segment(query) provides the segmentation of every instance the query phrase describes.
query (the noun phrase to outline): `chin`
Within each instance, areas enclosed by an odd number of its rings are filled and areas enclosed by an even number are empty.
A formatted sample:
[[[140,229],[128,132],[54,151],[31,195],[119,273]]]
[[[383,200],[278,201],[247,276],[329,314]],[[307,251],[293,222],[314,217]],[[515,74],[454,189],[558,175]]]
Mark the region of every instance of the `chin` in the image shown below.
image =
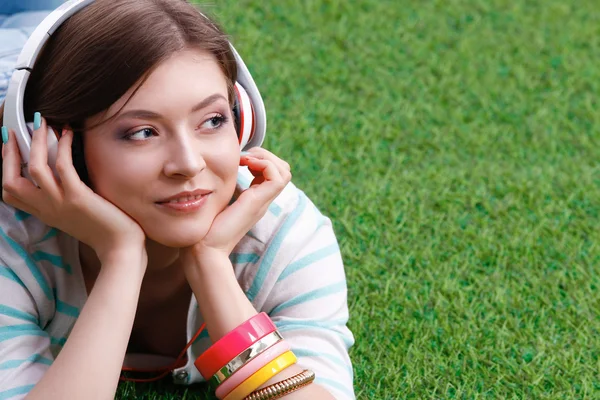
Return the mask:
[[[199,242],[206,236],[208,229],[196,229],[192,230],[188,229],[171,229],[167,230],[162,230],[158,232],[151,230],[145,230],[147,238],[161,245],[173,248],[183,248],[195,245]]]

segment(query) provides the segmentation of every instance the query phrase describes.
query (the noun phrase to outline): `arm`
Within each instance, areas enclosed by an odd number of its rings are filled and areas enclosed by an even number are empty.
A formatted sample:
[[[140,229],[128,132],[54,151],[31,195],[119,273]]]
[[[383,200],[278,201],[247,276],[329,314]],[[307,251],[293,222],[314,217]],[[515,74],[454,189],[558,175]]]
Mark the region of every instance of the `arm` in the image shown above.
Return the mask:
[[[47,333],[39,326],[45,322],[41,321],[41,317],[33,295],[39,294],[43,296],[43,292],[35,293],[35,288],[29,288],[24,282],[22,277],[13,270],[5,260],[13,261],[14,257],[9,257],[3,251],[0,271],[0,398],[21,398],[25,395],[53,361],[53,355],[50,349],[50,339]],[[0,246],[4,243],[0,242]]]
[[[277,276],[296,254],[305,255],[301,252],[312,239],[319,246],[321,239],[332,239],[338,254],[337,243],[329,222],[323,224],[323,218],[314,206],[305,208],[307,201],[303,194],[290,185],[291,174],[289,165],[264,149],[256,148],[241,158],[241,165],[247,166],[254,178],[233,204],[218,215],[206,236],[201,242],[181,252],[180,257],[186,276],[199,304],[199,308],[211,338],[214,342],[256,314],[256,310],[240,286],[229,257],[234,248],[247,233],[265,214],[268,207],[284,188],[289,188],[288,194],[295,194],[298,200],[293,218],[286,222],[284,232],[288,239],[273,245],[277,256],[271,255],[267,264],[272,269],[267,273],[269,282],[263,282],[258,293],[249,294],[254,301],[261,297],[257,304],[261,304],[260,308],[273,314],[284,306],[295,311],[292,306],[298,301],[296,292],[283,289],[286,285],[277,285]],[[321,336],[313,330],[296,336],[307,340],[314,353],[304,352],[299,363],[286,369],[267,382],[262,387],[279,382],[302,371],[299,365],[308,366],[318,375],[325,371],[331,383],[343,378],[343,399],[354,399],[351,368],[343,338],[333,331],[326,337]],[[347,319],[346,290],[343,267],[340,256],[333,266],[335,285],[343,284],[343,296],[338,296],[335,305],[341,311],[334,316],[346,318],[342,323],[344,330]],[[323,400],[334,399],[333,394],[322,386],[318,381],[284,397],[290,400],[310,397]],[[348,363],[341,368],[337,365],[329,369],[326,357],[318,357],[318,362],[307,362],[307,353],[313,355],[332,348]],[[330,282],[322,280],[318,271],[315,276],[297,286],[299,296],[311,296],[311,290],[321,290]],[[329,307],[323,307],[324,313],[318,315],[312,303],[309,308],[301,307],[309,314],[308,321],[312,322],[310,314],[315,311],[316,319],[323,317],[330,318]],[[322,225],[331,236],[318,237],[316,233]],[[270,265],[274,258],[279,260],[276,268]],[[272,306],[265,303],[265,295],[271,300]],[[285,335],[286,341],[294,347],[296,343],[291,343]],[[272,232],[276,223],[267,228]],[[308,228],[304,221],[310,221]]]
[[[203,317],[212,341],[214,342],[257,313],[237,282],[232,265],[228,257],[223,257],[217,254],[213,255],[205,253],[197,258],[198,262],[193,274],[188,276],[188,280],[198,302],[200,311]],[[316,400],[332,400],[336,399],[320,385],[312,384],[281,398],[288,400],[300,400],[308,398]],[[270,385],[302,372],[303,368],[296,364],[281,372],[266,383],[262,387]]]
[[[137,223],[114,205],[95,193],[80,180],[73,165],[71,150],[73,132],[64,130],[59,142],[56,166],[59,178],[55,178],[47,163],[47,122],[43,119],[33,136],[28,170],[38,186],[21,176],[21,158],[12,130],[2,148],[2,197],[4,202],[30,214],[46,224],[68,234],[91,247],[96,253],[102,264],[101,271],[89,298],[78,318],[69,339],[55,361],[45,374],[38,374],[30,380],[38,383],[31,391],[28,398],[35,399],[79,399],[84,398],[113,399],[133,322],[142,280],[147,262],[145,247],[145,234]],[[32,269],[30,258],[25,249],[21,248],[15,251],[24,257],[28,268]],[[2,234],[14,249],[16,243],[8,235]],[[31,387],[22,387],[19,394],[26,392]],[[37,335],[44,334],[38,323]]]
[[[146,265],[146,259],[141,255],[129,255],[125,254],[112,257],[102,264],[102,268],[88,299],[65,345],[49,369],[25,399],[63,400],[70,399],[113,399],[117,388],[120,373],[135,315],[140,288]]]
[[[42,303],[38,304],[36,298],[47,300],[40,286],[30,274],[30,269],[24,265],[22,254],[26,254],[23,247],[18,255],[2,241],[3,260],[0,270],[0,358],[0,398],[16,399],[26,395],[28,399],[78,399],[85,398],[112,399],[116,390],[120,369],[125,352],[137,303],[137,297],[145,265],[134,257],[115,258],[105,262],[90,296],[79,316],[68,339],[55,360],[50,349],[52,339],[44,329],[46,316],[40,315],[38,307],[47,307]],[[35,265],[40,277],[44,276],[41,267]]]
[[[347,287],[344,267],[338,244],[329,219],[320,215],[315,207],[306,199],[307,205],[303,219],[306,224],[314,220],[314,229],[306,229],[310,234],[310,238],[299,246],[299,251],[291,251],[296,254],[292,260],[275,274],[274,283],[262,308],[268,312],[278,329],[289,343],[303,366],[316,372],[316,382],[323,385],[338,399],[354,400],[355,396],[353,388],[353,372],[352,365],[348,352],[355,340],[347,325],[349,314],[347,300]]]

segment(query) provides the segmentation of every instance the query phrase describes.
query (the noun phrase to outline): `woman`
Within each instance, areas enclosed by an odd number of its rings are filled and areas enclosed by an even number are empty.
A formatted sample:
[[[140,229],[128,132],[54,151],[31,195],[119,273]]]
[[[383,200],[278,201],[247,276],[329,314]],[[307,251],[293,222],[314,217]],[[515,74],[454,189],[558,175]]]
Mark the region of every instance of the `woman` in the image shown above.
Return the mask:
[[[24,104],[26,113],[35,122],[28,170],[37,186],[21,176],[21,160],[12,127],[3,127],[3,201],[0,206],[0,398],[54,399],[113,398],[122,369],[169,371],[178,383],[188,384],[209,379],[217,386],[217,397],[233,400],[285,381],[291,391],[283,399],[353,399],[352,372],[348,351],[354,340],[346,325],[348,317],[344,269],[331,224],[291,182],[290,165],[264,149],[254,148],[241,155],[231,112],[236,68],[225,34],[182,0],[98,0],[66,21],[46,44],[28,84]],[[60,133],[55,177],[47,163],[47,127]],[[235,334],[253,351],[224,355],[237,346]],[[259,339],[273,322],[278,329]],[[266,368],[284,359],[270,376]]]

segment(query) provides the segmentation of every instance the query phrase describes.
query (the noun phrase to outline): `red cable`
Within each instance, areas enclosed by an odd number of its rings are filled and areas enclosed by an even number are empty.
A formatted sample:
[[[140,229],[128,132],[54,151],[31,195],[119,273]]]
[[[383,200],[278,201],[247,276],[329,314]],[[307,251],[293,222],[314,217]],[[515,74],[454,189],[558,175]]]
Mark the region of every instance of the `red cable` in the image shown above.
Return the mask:
[[[188,349],[202,332],[205,327],[205,323],[203,323],[192,339],[188,342],[175,361],[168,366],[163,368],[157,369],[139,369],[124,367],[121,368],[122,373],[120,377],[120,381],[127,381],[131,382],[144,383],[157,381],[165,377],[175,369],[183,366],[186,362],[183,358],[186,354],[187,349]],[[151,378],[142,379],[132,378],[128,378],[123,376],[123,372],[153,372],[160,373],[157,377]]]

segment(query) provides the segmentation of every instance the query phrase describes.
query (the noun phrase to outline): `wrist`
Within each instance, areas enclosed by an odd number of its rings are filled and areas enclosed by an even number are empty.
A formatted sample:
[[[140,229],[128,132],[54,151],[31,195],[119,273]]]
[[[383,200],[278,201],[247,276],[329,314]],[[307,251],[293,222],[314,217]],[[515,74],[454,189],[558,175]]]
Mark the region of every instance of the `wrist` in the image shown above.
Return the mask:
[[[96,251],[97,256],[101,264],[102,268],[105,268],[114,265],[127,265],[129,269],[135,269],[145,271],[148,259],[145,247],[143,246],[123,245],[118,247],[114,247],[109,250],[103,251]]]
[[[257,313],[253,306],[240,286],[235,274],[233,266],[228,256],[221,252],[207,253],[186,267],[185,272],[187,280],[196,298],[200,312],[206,324],[209,335],[214,342],[231,330]]]
[[[229,258],[229,254],[222,250],[198,245],[189,248],[184,257],[184,266],[186,270],[193,270],[193,273],[199,275],[203,275],[210,272],[211,274],[220,270],[229,270],[233,271],[233,267]]]

